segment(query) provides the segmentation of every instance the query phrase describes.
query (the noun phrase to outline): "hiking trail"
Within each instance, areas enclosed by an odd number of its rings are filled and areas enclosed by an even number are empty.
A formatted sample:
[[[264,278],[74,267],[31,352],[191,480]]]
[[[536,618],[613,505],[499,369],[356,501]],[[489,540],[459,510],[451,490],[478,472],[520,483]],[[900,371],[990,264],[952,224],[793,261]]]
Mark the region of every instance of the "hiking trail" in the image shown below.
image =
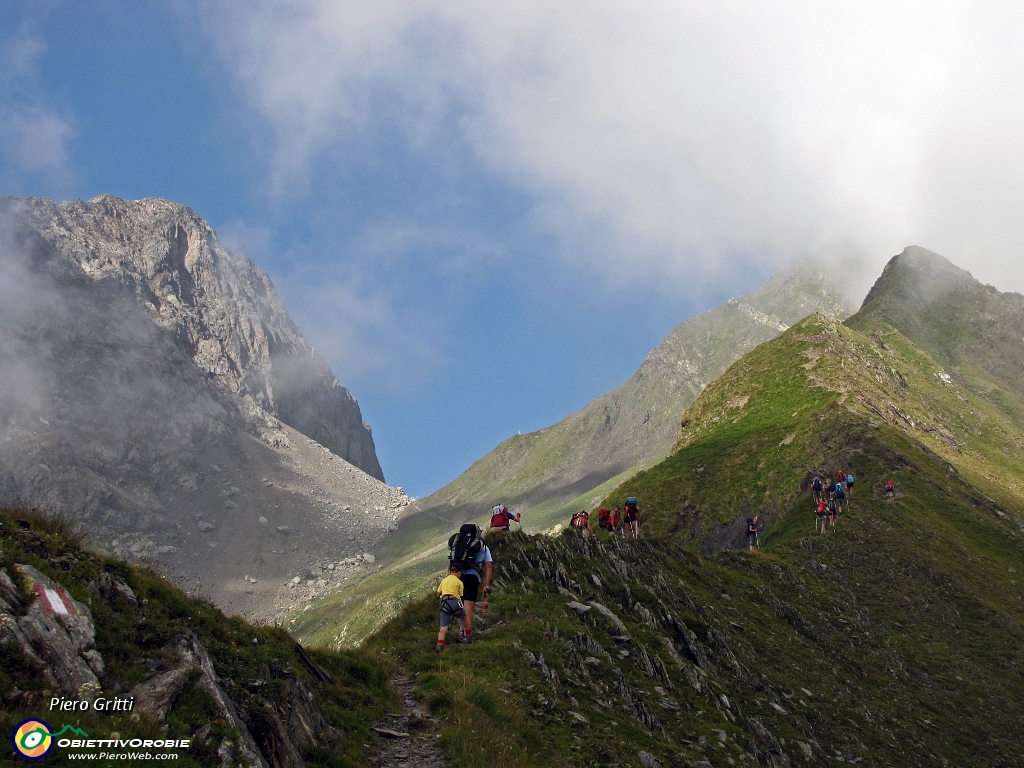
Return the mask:
[[[386,715],[375,724],[374,729],[381,737],[384,743],[381,753],[371,760],[379,768],[448,768],[449,764],[437,743],[439,728],[438,720],[422,709],[412,697],[413,683],[401,672],[392,677],[392,683],[400,695],[402,706],[401,713]],[[416,732],[410,732],[410,725]]]

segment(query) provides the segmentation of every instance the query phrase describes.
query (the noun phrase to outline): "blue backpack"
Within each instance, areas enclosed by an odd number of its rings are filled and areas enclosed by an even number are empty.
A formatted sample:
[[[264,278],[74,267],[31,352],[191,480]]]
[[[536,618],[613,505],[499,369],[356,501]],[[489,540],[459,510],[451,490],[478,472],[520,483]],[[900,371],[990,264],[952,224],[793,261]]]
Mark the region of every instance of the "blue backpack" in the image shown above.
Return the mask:
[[[836,498],[841,500],[845,498],[845,492],[842,485],[837,483],[835,488],[835,492]]]

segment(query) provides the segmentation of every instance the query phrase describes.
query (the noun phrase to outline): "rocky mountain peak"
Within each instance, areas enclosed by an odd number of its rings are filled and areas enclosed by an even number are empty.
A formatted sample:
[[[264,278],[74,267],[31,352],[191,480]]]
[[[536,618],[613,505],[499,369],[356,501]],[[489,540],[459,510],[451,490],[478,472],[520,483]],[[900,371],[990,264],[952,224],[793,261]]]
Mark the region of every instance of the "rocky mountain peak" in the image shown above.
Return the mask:
[[[64,273],[77,273],[95,283],[111,281],[128,288],[153,322],[172,336],[182,353],[224,393],[235,397],[241,414],[259,438],[275,444],[285,439],[274,420],[283,421],[374,477],[384,480],[369,428],[362,420],[356,399],[338,381],[321,355],[303,338],[280,301],[269,276],[242,255],[223,249],[210,226],[186,206],[158,198],[129,201],[105,195],[90,200],[60,203],[31,199],[15,203],[22,225],[31,230],[47,254],[44,258]]]

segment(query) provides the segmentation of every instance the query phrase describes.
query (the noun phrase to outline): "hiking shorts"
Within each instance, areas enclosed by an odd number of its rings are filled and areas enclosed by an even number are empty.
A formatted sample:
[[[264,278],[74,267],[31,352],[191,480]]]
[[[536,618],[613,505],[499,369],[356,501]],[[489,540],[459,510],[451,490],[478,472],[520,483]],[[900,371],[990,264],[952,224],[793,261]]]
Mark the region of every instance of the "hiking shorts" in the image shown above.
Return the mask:
[[[480,576],[469,574],[463,574],[462,578],[463,586],[463,600],[467,601],[476,602],[479,596]]]
[[[639,519],[637,513],[633,513],[627,512],[624,517],[624,522],[629,523],[635,522]]]
[[[452,622],[464,616],[464,608],[461,600],[451,595],[446,595],[441,599],[440,608],[440,628],[448,627]]]
[[[757,541],[757,533],[748,533],[747,536],[749,546],[754,546]]]
[[[816,514],[816,519],[819,524],[823,524],[828,516],[828,512],[824,514]]]
[[[846,480],[846,484],[847,488],[852,488],[854,485],[854,480],[849,478]]]

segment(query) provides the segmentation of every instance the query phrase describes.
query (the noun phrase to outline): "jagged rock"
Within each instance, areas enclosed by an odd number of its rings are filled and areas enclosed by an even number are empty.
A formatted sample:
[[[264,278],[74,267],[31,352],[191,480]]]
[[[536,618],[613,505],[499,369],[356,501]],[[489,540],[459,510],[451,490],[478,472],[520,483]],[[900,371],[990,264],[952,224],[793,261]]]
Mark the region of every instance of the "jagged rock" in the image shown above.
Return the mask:
[[[47,665],[65,696],[91,700],[100,689],[98,678],[88,664],[79,654],[76,645],[69,633],[48,614],[38,600],[31,605],[25,615],[18,619],[18,625],[31,645]],[[81,695],[88,691],[95,691],[92,697]]]
[[[16,567],[29,581],[29,587],[36,595],[38,604],[48,614],[54,617],[67,632],[77,653],[93,645],[96,636],[91,613],[86,605],[76,600],[67,593],[63,586],[51,580],[32,566],[17,563]]]
[[[371,564],[375,562],[376,558],[373,554],[369,553],[363,553],[362,558],[365,563]]]
[[[604,605],[595,601],[590,601],[589,605],[602,615],[613,623],[618,631],[618,635],[626,635],[627,629],[625,625],[620,618]]]
[[[13,606],[20,607],[20,601],[17,589],[6,570],[0,567],[0,599],[3,599]]]
[[[157,721],[163,721],[191,673],[199,668],[195,665],[191,664],[183,664],[182,666],[154,677],[137,685],[127,695],[135,700],[133,711],[146,715]]]
[[[226,695],[220,685],[211,660],[205,648],[196,636],[191,635],[179,645],[179,654],[183,667],[194,667],[199,669],[201,674],[199,684],[212,698],[230,727],[238,732],[238,749],[249,762],[258,768],[270,768],[256,745],[248,728],[239,716],[237,708],[231,698]]]
[[[89,649],[80,653],[82,657],[97,676],[101,679],[105,674],[105,664],[101,654],[95,649]]]
[[[586,605],[573,601],[566,603],[566,606],[572,610],[581,617],[585,616],[587,612],[591,611],[591,606]]]

